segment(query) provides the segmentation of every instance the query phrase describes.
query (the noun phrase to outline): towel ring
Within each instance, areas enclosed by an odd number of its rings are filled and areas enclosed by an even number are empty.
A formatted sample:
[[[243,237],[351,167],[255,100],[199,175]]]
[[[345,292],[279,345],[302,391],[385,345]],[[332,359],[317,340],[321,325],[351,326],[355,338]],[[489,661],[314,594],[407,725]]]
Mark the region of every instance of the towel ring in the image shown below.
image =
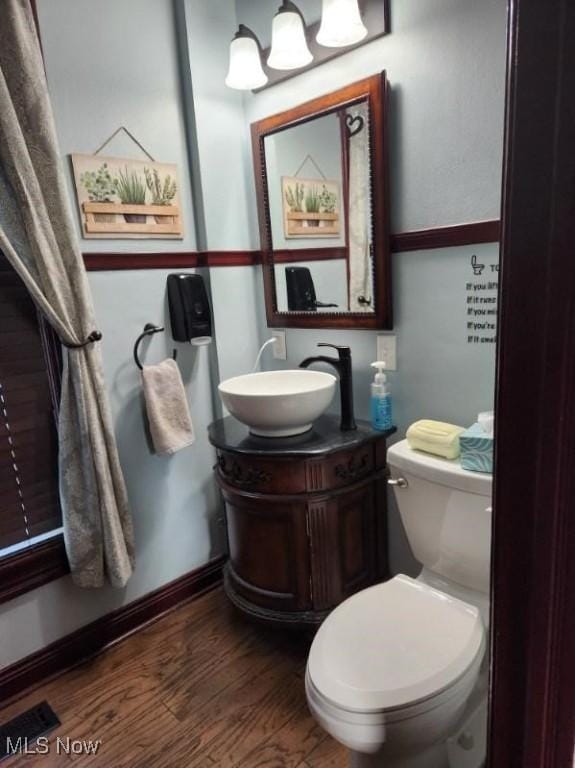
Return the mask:
[[[134,360],[139,369],[142,370],[143,368],[138,355],[139,346],[142,340],[146,337],[165,330],[165,327],[154,326],[153,324],[147,323],[144,327],[144,331],[139,335],[135,343],[133,352]],[[177,350],[174,348],[172,357],[175,361],[177,358]]]

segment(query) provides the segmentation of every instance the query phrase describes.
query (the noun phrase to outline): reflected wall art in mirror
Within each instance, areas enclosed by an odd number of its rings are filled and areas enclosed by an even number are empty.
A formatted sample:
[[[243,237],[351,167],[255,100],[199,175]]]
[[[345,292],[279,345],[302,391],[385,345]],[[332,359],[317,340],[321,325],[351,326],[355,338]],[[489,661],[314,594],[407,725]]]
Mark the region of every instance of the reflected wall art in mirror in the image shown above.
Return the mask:
[[[386,102],[387,88],[385,72],[252,124],[252,138],[268,325],[277,327],[392,328],[392,314],[388,214]]]

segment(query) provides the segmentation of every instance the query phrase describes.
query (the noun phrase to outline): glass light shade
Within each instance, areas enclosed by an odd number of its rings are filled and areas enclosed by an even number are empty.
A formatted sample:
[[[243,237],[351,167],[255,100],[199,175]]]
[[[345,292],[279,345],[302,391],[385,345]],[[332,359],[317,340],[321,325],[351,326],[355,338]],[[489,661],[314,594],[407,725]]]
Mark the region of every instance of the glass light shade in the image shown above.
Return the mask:
[[[304,67],[313,60],[313,56],[308,48],[303,21],[301,16],[297,9],[293,10],[288,6],[292,4],[285,4],[274,17],[272,27],[272,42],[270,54],[267,61],[269,67],[280,70],[289,70]]]
[[[229,70],[225,80],[226,85],[231,88],[241,90],[249,90],[263,87],[269,80],[262,67],[260,49],[255,35],[241,24],[240,29],[230,44]]]
[[[367,29],[363,23],[359,9],[358,0],[322,0],[322,14],[320,27],[316,39],[319,44],[326,47],[342,47],[352,45],[362,40],[367,34]]]

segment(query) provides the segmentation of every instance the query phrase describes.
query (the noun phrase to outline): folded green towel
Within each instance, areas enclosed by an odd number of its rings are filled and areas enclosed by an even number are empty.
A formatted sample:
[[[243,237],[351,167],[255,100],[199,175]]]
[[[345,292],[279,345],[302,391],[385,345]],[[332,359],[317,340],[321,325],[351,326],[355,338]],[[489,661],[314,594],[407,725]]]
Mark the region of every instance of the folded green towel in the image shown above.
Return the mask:
[[[407,431],[406,436],[408,443],[411,448],[439,456],[448,459],[455,459],[460,455],[459,437],[465,430],[461,427],[452,424],[431,420],[419,420],[411,425]]]

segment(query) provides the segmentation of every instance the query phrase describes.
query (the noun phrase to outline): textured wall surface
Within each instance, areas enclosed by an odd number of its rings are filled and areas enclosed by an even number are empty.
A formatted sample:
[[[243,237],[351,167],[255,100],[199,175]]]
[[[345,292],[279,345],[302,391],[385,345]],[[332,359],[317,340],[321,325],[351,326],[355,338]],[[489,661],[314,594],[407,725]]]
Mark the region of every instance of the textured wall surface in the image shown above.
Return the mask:
[[[141,396],[140,373],[132,359],[133,343],[147,321],[169,326],[165,296],[166,269],[129,272],[102,272],[90,274],[99,328],[103,331],[103,355],[119,448],[134,515],[137,550],[136,572],[125,590],[82,591],[74,587],[68,578],[53,582],[0,606],[0,667],[9,664],[106,613],[203,564],[225,549],[225,533],[220,518],[220,502],[213,479],[214,454],[207,442],[206,427],[213,417],[209,349],[179,345],[179,359],[197,436],[196,443],[170,458],[152,455],[145,430]],[[192,249],[196,246],[189,170],[182,108],[172,5],[168,0],[103,0],[97,4],[84,0],[42,0],[38,3],[46,67],[62,155],[75,151],[92,152],[119,124],[128,127],[156,158],[179,163],[186,236],[184,241],[138,241],[118,240],[82,241],[82,250],[161,250]],[[159,334],[142,347],[144,358],[154,363],[171,353],[172,344],[167,334]],[[139,151],[124,137],[109,148],[108,153],[140,157]],[[138,34],[127,34],[137,25]]]

